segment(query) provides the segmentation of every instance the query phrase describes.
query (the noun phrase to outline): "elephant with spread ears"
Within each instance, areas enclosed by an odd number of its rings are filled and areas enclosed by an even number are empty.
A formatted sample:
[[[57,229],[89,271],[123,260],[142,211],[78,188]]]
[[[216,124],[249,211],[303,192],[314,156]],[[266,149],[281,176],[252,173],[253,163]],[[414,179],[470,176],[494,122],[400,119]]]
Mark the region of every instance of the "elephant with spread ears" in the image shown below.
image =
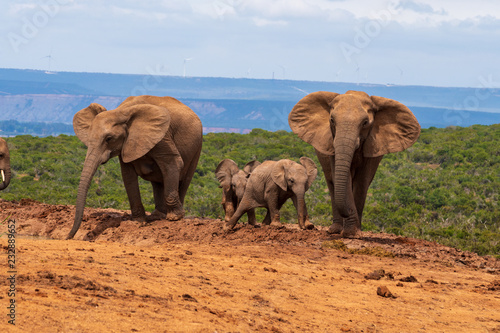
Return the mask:
[[[267,208],[267,214],[263,222],[264,225],[280,222],[280,209],[286,201],[291,198],[297,211],[298,221],[300,229],[313,229],[314,225],[309,220],[305,200],[305,194],[318,174],[315,163],[309,158],[305,157],[300,157],[300,164],[288,159],[283,159],[279,161],[265,161],[254,169],[249,178],[241,201],[233,216],[224,225],[224,230],[229,231],[234,227],[239,219],[245,212],[258,207],[263,207]]]
[[[197,115],[186,105],[171,97],[144,96],[127,97],[116,109],[107,111],[103,106],[94,103],[76,113],[73,120],[75,134],[88,148],[80,180],[77,196],[74,224],[67,238],[73,238],[81,225],[86,198],[91,181],[99,165],[106,163],[112,157],[119,157],[122,177],[130,205],[133,219],[140,221],[146,221],[146,214],[141,199],[138,181],[138,176],[152,183],[155,205],[155,210],[148,219],[165,218],[169,220],[180,220],[184,215],[183,205],[185,196],[199,160],[202,144],[202,124]]]
[[[1,175],[0,190],[4,190],[10,183],[11,178],[10,157],[9,151],[7,143],[4,139],[0,138],[0,173]]]
[[[239,169],[237,163],[230,159],[223,159],[218,165],[215,171],[215,174],[220,184],[220,187],[223,189],[222,204],[225,214],[225,221],[228,222],[230,218],[234,215],[234,213],[242,199],[246,187],[247,181],[254,169],[261,164],[258,160],[254,160],[247,163],[242,170]],[[256,221],[254,208],[247,211],[248,223],[251,225],[255,225]]]
[[[314,147],[324,172],[330,194],[333,214],[332,224],[329,229],[330,233],[352,238],[361,236],[361,220],[367,192],[381,160],[385,154],[402,151],[413,145],[420,135],[420,126],[415,116],[405,105],[392,99],[370,95],[359,91],[348,91],[344,94],[321,91],[309,94],[301,99],[293,108],[289,115],[289,126],[300,138]]]

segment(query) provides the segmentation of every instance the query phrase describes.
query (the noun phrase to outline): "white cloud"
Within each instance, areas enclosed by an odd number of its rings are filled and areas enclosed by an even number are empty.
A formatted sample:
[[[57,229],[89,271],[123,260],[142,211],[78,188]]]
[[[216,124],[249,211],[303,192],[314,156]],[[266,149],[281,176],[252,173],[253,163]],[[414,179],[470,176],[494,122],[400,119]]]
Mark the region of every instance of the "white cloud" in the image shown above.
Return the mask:
[[[272,26],[286,26],[288,23],[286,21],[282,20],[271,20],[255,17],[253,19],[254,24],[259,27]]]
[[[165,65],[171,74],[182,75],[182,59],[193,56],[197,58],[188,65],[189,75],[219,76],[249,76],[251,66],[251,77],[271,77],[272,72],[285,74],[280,66],[286,67],[286,77],[291,79],[359,81],[366,78],[375,82],[399,82],[402,68],[409,83],[446,82],[446,74],[436,78],[436,74],[456,69],[452,76],[457,78],[459,71],[469,71],[464,77],[477,77],[476,73],[487,71],[500,74],[500,65],[494,59],[500,55],[500,46],[494,43],[500,36],[500,1],[478,0],[474,2],[451,0],[386,0],[382,1],[354,0],[335,1],[321,0],[159,0],[152,1],[112,0],[96,0],[74,1],[66,0],[20,1],[0,3],[0,35],[4,37],[13,32],[23,36],[23,26],[41,9],[40,5],[52,1],[63,1],[60,11],[19,47],[20,53],[13,53],[7,38],[0,39],[0,67],[37,68],[53,46],[54,52],[52,66],[58,70],[79,70],[140,73],[148,66]],[[360,69],[343,57],[339,45],[343,42],[358,46],[359,52],[353,55]],[[361,34],[369,34],[368,39],[363,41]],[[454,84],[467,85],[454,80]]]

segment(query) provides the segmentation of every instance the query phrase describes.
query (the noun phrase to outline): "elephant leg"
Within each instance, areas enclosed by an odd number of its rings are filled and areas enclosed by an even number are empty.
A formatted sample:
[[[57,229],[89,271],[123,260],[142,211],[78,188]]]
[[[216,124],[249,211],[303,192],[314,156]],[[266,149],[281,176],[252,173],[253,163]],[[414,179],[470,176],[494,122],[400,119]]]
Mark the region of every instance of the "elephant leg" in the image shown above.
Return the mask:
[[[224,231],[228,231],[234,228],[234,227],[243,214],[250,210],[251,209],[253,209],[257,207],[257,205],[253,200],[246,198],[246,195],[244,195],[234,214],[229,221],[225,223],[223,227]]]
[[[234,214],[237,206],[233,201],[233,197],[234,195],[232,190],[228,190],[223,199],[223,208],[225,212],[225,222],[228,222],[230,219]]]
[[[353,193],[357,212],[359,220],[359,224],[358,225],[361,231],[361,224],[363,211],[368,190],[377,170],[379,164],[383,157],[383,156],[373,158],[366,158],[362,166],[356,173],[353,182]]]
[[[162,158],[162,162],[157,163],[161,171],[163,179],[163,200],[165,201],[166,209],[166,216],[167,220],[175,221],[183,218],[184,214],[183,206],[179,196],[179,191],[180,169],[177,160],[181,158],[175,155]]]
[[[184,200],[190,184],[195,172],[199,159],[201,152],[201,148],[192,158],[189,163],[187,167],[183,167],[186,171],[184,177],[180,179],[179,188],[179,201],[180,199],[182,205],[184,204]]]
[[[131,209],[133,219],[144,222],[146,220],[146,216],[144,207],[142,203],[139,187],[138,180],[138,176],[134,168],[131,164],[123,163],[120,158],[121,173]]]
[[[152,182],[153,191],[155,203],[155,209],[153,213],[151,214],[151,218],[155,220],[158,219],[163,219],[166,217],[167,209],[166,203],[164,199],[164,187],[162,183],[154,182]]]
[[[248,223],[250,225],[255,226],[256,224],[256,222],[255,209],[250,209],[247,211]]]
[[[332,234],[340,234],[344,227],[344,220],[341,216],[334,202],[334,191],[333,174],[333,170],[335,163],[334,158],[330,159],[330,157],[326,155],[322,154],[316,150],[317,157],[322,167],[325,177],[326,182],[329,190],[331,200],[332,214],[332,223],[329,228],[328,232]]]
[[[276,195],[272,195],[272,194],[268,197],[267,204],[268,208],[268,212],[270,216],[271,224],[280,225],[281,225],[280,218],[280,209],[282,205],[283,204],[280,205],[278,196]]]
[[[267,212],[265,217],[262,223],[264,225],[270,225],[271,221],[271,216],[268,208],[267,211]]]

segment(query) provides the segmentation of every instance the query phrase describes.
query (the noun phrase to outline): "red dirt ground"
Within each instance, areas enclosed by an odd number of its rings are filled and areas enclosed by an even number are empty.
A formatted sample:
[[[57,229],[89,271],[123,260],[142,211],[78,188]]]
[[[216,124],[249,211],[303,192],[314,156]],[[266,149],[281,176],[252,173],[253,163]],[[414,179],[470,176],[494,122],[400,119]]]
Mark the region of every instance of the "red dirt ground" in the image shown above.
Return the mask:
[[[8,325],[9,286],[8,239],[5,233],[0,238],[0,245],[4,250],[0,265],[0,279],[8,282],[0,284],[0,330],[14,332],[500,332],[500,261],[490,257],[483,257],[430,242],[387,234],[364,232],[361,239],[342,239],[327,234],[325,227],[305,232],[290,224],[257,228],[239,224],[232,233],[223,233],[221,220],[190,218],[175,222],[162,220],[146,223],[131,221],[127,211],[86,208],[83,224],[74,240],[64,240],[72,225],[74,206],[48,205],[26,199],[19,202],[0,201],[0,233],[7,232],[7,218],[16,220],[16,326]]]

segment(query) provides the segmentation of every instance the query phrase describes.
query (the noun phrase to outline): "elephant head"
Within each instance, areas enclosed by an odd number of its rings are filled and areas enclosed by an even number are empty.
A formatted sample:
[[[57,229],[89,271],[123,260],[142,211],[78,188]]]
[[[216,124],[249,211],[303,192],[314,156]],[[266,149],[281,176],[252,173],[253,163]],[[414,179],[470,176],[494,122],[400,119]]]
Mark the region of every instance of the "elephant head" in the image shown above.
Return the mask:
[[[1,176],[0,189],[1,190],[5,189],[10,183],[11,175],[10,160],[10,156],[8,147],[7,143],[4,139],[0,138],[0,172]]]
[[[420,131],[420,125],[411,111],[404,105],[394,100],[376,96],[370,96],[363,92],[355,91],[348,91],[344,94],[320,91],[307,95],[296,104],[289,115],[289,124],[292,130],[303,140],[309,143],[321,154],[334,156],[335,168],[333,177],[334,189],[333,198],[341,216],[348,217],[349,213],[346,202],[347,198],[346,191],[350,181],[351,164],[354,156],[360,154],[362,158],[379,157],[385,154],[402,151],[409,147],[418,139]]]
[[[90,106],[77,112],[73,119],[74,131],[78,137],[88,148],[80,180],[77,197],[75,218],[73,227],[68,238],[72,238],[77,231],[81,223],[88,190],[92,179],[99,165],[106,163],[111,157],[120,156],[124,163],[129,163],[147,154],[166,134],[169,127],[171,118],[167,109],[163,107],[149,104],[142,104],[121,107],[108,111],[101,105],[92,102]]]
[[[245,190],[248,178],[251,174],[254,168],[261,164],[255,160],[247,163],[241,171],[232,159],[223,159],[216,168],[215,174],[223,190],[223,201],[222,203],[226,214],[225,219],[227,221],[231,218],[242,198]]]
[[[271,175],[273,182],[283,191],[293,193],[296,199],[295,205],[296,204],[299,226],[303,229],[310,229],[314,227],[308,220],[307,212],[305,202],[305,193],[309,188],[317,175],[317,168],[314,162],[310,158],[304,157],[300,157],[300,164],[287,159],[280,160],[272,167]]]

